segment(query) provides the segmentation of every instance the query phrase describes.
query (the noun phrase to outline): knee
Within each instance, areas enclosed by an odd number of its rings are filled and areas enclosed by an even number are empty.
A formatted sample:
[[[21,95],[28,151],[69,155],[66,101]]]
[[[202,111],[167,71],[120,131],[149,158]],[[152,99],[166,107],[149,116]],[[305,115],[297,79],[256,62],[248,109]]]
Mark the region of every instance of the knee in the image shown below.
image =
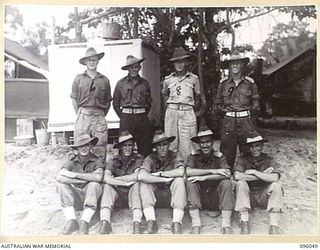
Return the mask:
[[[273,192],[277,192],[281,193],[282,191],[282,185],[278,182],[273,182],[272,184],[271,182],[270,188]]]
[[[184,187],[185,186],[184,179],[182,177],[178,177],[174,179],[171,185],[174,186],[183,186]]]
[[[237,190],[249,190],[249,185],[248,187],[247,181],[242,180],[238,180],[237,182],[236,180],[236,185],[235,185]]]

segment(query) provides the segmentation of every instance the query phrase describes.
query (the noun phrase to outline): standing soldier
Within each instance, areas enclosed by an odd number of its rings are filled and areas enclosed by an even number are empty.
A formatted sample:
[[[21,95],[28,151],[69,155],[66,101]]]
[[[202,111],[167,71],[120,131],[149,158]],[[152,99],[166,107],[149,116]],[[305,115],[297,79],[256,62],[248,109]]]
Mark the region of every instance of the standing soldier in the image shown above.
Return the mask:
[[[85,72],[76,76],[73,83],[71,97],[74,110],[77,115],[77,119],[75,123],[74,140],[77,140],[78,137],[83,134],[90,134],[90,135],[98,138],[98,143],[93,150],[96,155],[104,159],[106,155],[106,146],[108,137],[107,124],[105,117],[109,110],[112,97],[111,98],[110,84],[108,78],[97,71],[97,66],[100,59],[104,56],[103,52],[98,54],[94,48],[91,47],[87,49],[84,57],[79,60],[80,64],[84,64],[87,68]]]
[[[256,84],[252,78],[243,75],[243,68],[249,63],[249,58],[241,56],[239,52],[235,51],[231,56],[230,59],[223,62],[223,68],[229,67],[229,76],[221,79],[216,96],[215,103],[224,116],[222,123],[221,140],[221,152],[223,152],[227,159],[229,165],[233,168],[236,156],[237,146],[239,145],[241,152],[244,152],[244,145],[247,134],[252,133],[256,130],[252,116],[259,113],[259,96]]]
[[[151,106],[152,101],[150,87],[148,81],[140,76],[139,72],[141,68],[141,64],[146,58],[140,59],[128,54],[126,61],[126,65],[121,68],[123,70],[128,70],[128,75],[119,80],[115,88],[113,98],[114,96],[113,105],[114,109],[120,119],[120,130],[127,131],[134,136],[134,140],[136,141],[139,153],[146,156],[151,152],[152,148],[151,144],[152,136],[152,131],[148,116]]]
[[[195,112],[200,109],[200,84],[197,76],[187,70],[187,60],[191,56],[181,47],[175,49],[173,56],[169,61],[174,63],[175,72],[166,77],[163,83],[162,93],[164,98],[165,111],[165,119],[164,123],[166,136],[174,136],[177,138],[170,144],[170,149],[176,152],[179,151],[182,158],[185,161],[190,153],[196,146],[192,144],[191,138],[197,135],[197,121]]]

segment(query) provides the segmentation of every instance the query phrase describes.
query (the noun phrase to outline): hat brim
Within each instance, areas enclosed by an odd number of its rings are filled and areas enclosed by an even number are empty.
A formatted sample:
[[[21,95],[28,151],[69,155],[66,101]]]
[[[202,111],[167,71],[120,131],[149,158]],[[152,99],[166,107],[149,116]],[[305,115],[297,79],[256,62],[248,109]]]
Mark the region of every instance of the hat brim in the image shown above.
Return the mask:
[[[96,137],[95,137],[88,139],[83,141],[83,142],[79,144],[75,144],[71,145],[71,148],[76,148],[90,143],[94,146],[97,144],[98,140],[98,138]]]
[[[152,146],[155,146],[159,143],[165,141],[169,141],[170,143],[175,140],[176,137],[174,136],[169,136],[171,137],[162,138],[153,142],[152,141]]]
[[[143,62],[145,59],[146,58],[143,58],[137,61],[126,65],[120,68],[123,70],[127,70],[131,65],[135,65],[134,64]]]
[[[222,68],[225,69],[229,67],[230,63],[230,62],[235,61],[240,61],[244,62],[244,66],[245,66],[249,63],[250,59],[247,57],[239,59],[234,59],[222,61]]]
[[[212,140],[215,140],[219,138],[219,135],[217,134],[213,134],[215,133],[208,135],[196,136],[191,138],[191,142],[192,141],[196,143],[199,143],[199,139],[204,137],[208,137],[208,136],[212,138]]]
[[[116,149],[120,148],[123,143],[127,141],[132,140],[133,141],[134,140],[132,136],[131,138],[128,138],[121,142],[117,143],[112,147]]]
[[[172,62],[181,60],[186,59],[190,59],[191,57],[191,55],[184,55],[186,56],[176,57],[175,57],[168,60]]]
[[[261,143],[267,142],[270,140],[266,139],[263,139],[258,141],[248,142],[247,144],[247,142],[243,145],[250,145],[251,144],[260,142]]]
[[[79,60],[79,63],[83,65],[87,65],[85,63],[86,59],[94,56],[98,58],[99,61],[103,56],[104,58],[105,53],[103,52],[100,53],[95,55],[84,57]]]

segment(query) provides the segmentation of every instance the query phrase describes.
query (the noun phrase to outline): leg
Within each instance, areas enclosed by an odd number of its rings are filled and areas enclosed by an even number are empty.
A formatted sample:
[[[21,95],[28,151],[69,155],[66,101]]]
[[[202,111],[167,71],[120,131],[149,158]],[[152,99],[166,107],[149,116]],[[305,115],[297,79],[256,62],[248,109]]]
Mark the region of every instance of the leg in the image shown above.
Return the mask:
[[[167,107],[165,114],[165,120],[164,125],[165,131],[164,131],[167,136],[174,136],[176,137],[174,141],[170,144],[170,150],[177,152],[178,150],[179,140],[177,123],[178,123],[178,113],[179,111],[168,108]]]
[[[192,183],[188,181],[187,184],[187,195],[189,212],[191,217],[192,225],[192,227],[199,227],[200,230],[201,225],[200,214],[199,210],[202,208],[201,201],[200,188],[199,184],[195,183]]]
[[[269,185],[264,189],[259,198],[258,202],[262,207],[266,208],[269,213],[270,219],[270,226],[269,233],[272,234],[279,234],[281,233],[279,228],[280,222],[280,215],[283,210],[283,190],[281,184],[277,182],[274,182]]]
[[[250,190],[248,185],[246,181],[240,180],[236,182],[236,186],[235,191],[236,189],[236,194],[235,211],[240,212],[241,226],[241,234],[250,234],[249,219],[249,210],[251,210],[250,197]]]
[[[222,125],[221,142],[221,152],[226,156],[228,164],[229,164],[232,169],[235,161],[238,141],[237,135],[235,129],[235,119],[233,118],[228,118],[228,117],[223,119]]]
[[[102,188],[100,184],[101,183],[93,182],[89,182],[86,186],[84,190],[85,197],[84,200],[84,210],[81,219],[79,231],[80,234],[88,234],[89,230],[89,225],[90,221],[96,210],[97,206],[98,199],[99,199],[102,193]]]
[[[108,139],[108,132],[107,123],[105,118],[102,114],[97,116],[91,116],[90,118],[91,122],[90,129],[91,135],[97,137],[98,139],[97,145],[93,148],[93,152],[98,156],[104,159],[106,158],[106,150]]]
[[[75,140],[82,134],[90,134],[90,119],[88,115],[81,113],[81,109],[78,114],[77,118],[75,122],[74,139]]]
[[[152,151],[152,141],[153,135],[152,130],[147,114],[139,114],[134,116],[136,117],[134,118],[135,122],[135,141],[137,142],[138,152],[144,156],[148,156]]]
[[[234,197],[232,190],[232,185],[230,180],[228,179],[224,179],[226,180],[221,180],[217,188],[219,199],[219,209],[221,210],[222,214],[222,232],[225,234],[230,234],[231,232],[231,218],[232,212],[235,206],[235,202]]]
[[[178,122],[179,126],[178,130],[180,140],[179,145],[179,152],[181,155],[182,159],[186,162],[187,158],[192,151],[197,148],[196,144],[191,141],[191,138],[197,135],[197,123],[196,116],[193,110],[189,110],[185,111],[180,111],[181,116],[179,116],[179,120]]]
[[[170,186],[171,198],[171,206],[173,209],[173,218],[172,222],[174,223],[178,223],[182,224],[182,220],[184,215],[184,210],[186,206],[186,196],[187,198],[185,183],[183,178],[182,177],[178,177],[173,180],[173,181]]]

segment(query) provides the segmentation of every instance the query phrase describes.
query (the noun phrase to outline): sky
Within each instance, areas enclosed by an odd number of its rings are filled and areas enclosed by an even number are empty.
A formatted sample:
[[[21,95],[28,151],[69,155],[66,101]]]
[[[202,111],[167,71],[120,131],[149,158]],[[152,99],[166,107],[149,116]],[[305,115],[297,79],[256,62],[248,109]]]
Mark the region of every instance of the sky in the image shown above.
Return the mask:
[[[273,28],[277,23],[282,22],[287,23],[291,20],[290,14],[285,14],[276,12],[272,12],[269,14],[265,15],[246,21],[242,22],[240,27],[236,29],[236,45],[245,44],[252,44],[255,49],[258,50],[266,39],[269,33],[271,33]],[[61,26],[65,26],[68,21],[68,15],[74,11],[74,6],[70,5],[28,5],[16,5],[24,17],[24,24],[26,27],[30,27],[34,26],[37,22],[44,21],[51,26],[52,22],[53,15],[55,19],[55,24]],[[220,37],[221,45],[225,46],[230,47],[231,41],[231,36],[222,34]],[[311,32],[316,30],[316,20],[310,19],[309,18],[310,28]],[[91,6],[79,6],[79,11],[85,8]]]

